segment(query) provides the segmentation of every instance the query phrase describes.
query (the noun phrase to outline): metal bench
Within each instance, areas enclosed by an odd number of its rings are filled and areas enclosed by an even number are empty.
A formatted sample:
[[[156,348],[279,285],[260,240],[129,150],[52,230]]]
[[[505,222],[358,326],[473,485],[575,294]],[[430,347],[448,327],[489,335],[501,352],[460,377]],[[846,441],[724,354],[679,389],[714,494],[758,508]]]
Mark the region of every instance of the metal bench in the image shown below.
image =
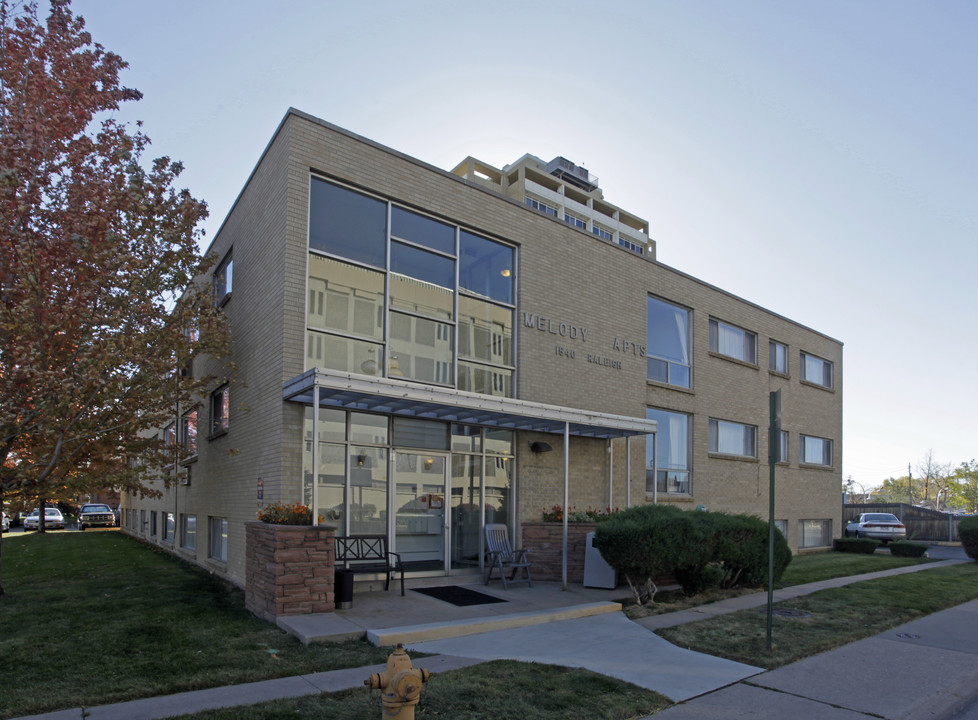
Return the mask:
[[[335,560],[335,568],[356,574],[367,573],[377,574],[382,572],[385,577],[385,590],[389,590],[391,575],[396,572],[400,572],[401,594],[405,596],[404,579],[404,568],[399,554],[388,550],[387,537],[383,535],[366,535],[364,536],[338,536],[334,538]]]
[[[484,584],[488,585],[492,577],[493,571],[498,568],[504,589],[508,589],[508,583],[526,583],[531,587],[530,563],[525,549],[513,550],[510,543],[508,530],[506,524],[486,524],[485,529],[485,535],[487,559],[487,568]],[[526,577],[517,580],[517,575],[521,569]],[[511,577],[507,581],[506,574],[507,569],[512,571]]]

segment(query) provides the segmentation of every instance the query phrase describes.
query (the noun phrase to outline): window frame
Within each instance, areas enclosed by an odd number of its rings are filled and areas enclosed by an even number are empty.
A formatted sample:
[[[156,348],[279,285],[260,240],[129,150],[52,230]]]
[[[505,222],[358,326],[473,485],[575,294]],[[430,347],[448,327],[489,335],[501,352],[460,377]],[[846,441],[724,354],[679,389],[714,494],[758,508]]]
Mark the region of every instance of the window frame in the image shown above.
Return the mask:
[[[834,444],[833,439],[804,434],[801,434],[799,444],[799,465],[829,469],[834,467]],[[818,441],[823,443],[822,450],[822,462],[813,462],[809,461],[806,451],[806,441]]]
[[[646,336],[646,362],[647,366],[646,379],[649,381],[674,387],[686,389],[693,389],[693,365],[692,328],[693,322],[691,309],[657,296],[647,295],[646,312],[647,331]],[[687,363],[675,361],[656,353],[653,349],[653,344],[649,326],[650,310],[653,302],[685,313],[685,348]],[[666,381],[659,380],[652,377],[649,367],[652,362],[664,363],[666,367]],[[673,374],[673,366],[685,369],[686,384],[679,382],[672,382]]]
[[[183,459],[185,463],[197,458],[199,451],[199,423],[200,419],[199,406],[195,405],[183,413],[180,418],[180,442],[181,446],[188,455]],[[190,432],[190,425],[192,417],[193,432]]]
[[[742,327],[710,316],[709,323],[709,351],[716,356],[742,363],[757,368],[757,333]],[[741,333],[743,340],[742,352],[746,357],[748,348],[748,339],[750,343],[750,359],[725,352],[721,350],[720,335],[721,327]]]
[[[787,377],[790,377],[790,350],[788,345],[770,338],[769,343],[769,371],[773,373]],[[784,369],[779,368],[777,363],[778,357],[777,348],[783,349]]]
[[[797,546],[799,550],[827,547],[831,546],[832,542],[832,520],[828,518],[807,518],[798,520],[798,529]],[[807,535],[805,528],[805,523],[817,523],[821,524],[821,538],[818,544],[810,544],[806,543]]]
[[[817,355],[801,350],[800,353],[800,377],[802,382],[811,386],[817,387],[828,390],[834,390],[834,381],[835,377],[834,366],[834,362]],[[808,376],[808,358],[818,361],[823,364],[822,371],[822,377],[817,380],[813,379]],[[828,378],[827,383],[825,376],[827,372]]]
[[[230,249],[215,270],[213,277],[214,301],[216,306],[220,307],[231,299],[233,288],[233,249]]]
[[[758,460],[757,447],[758,426],[750,424],[716,418],[709,418],[709,427],[708,450],[709,454],[726,458],[735,458],[754,461]],[[721,422],[725,426],[738,426],[744,431],[742,438],[745,452],[739,453],[720,450],[720,426]],[[747,431],[749,431],[750,439],[750,454],[746,453],[747,439]]]
[[[227,563],[228,557],[228,532],[229,524],[227,518],[212,516],[208,520],[208,557],[211,561],[223,563]]]
[[[225,383],[212,392],[210,398],[210,430],[209,439],[211,439],[222,436],[228,433],[229,429],[229,413],[230,409],[229,388],[229,383]]]
[[[646,495],[659,494],[676,497],[687,497],[692,495],[692,480],[693,448],[692,439],[693,429],[692,414],[660,407],[646,407],[646,418],[660,420],[651,416],[657,413],[663,413],[685,419],[685,467],[680,467],[674,463],[668,467],[662,467],[658,462],[658,458],[654,453],[654,448],[650,456],[650,446],[653,436],[658,446],[662,430],[661,423],[656,434],[646,438]],[[685,474],[685,489],[670,491],[670,473]],[[655,486],[650,486],[649,474],[654,468],[656,474],[653,480]],[[660,489],[660,475],[662,480],[662,489]],[[677,480],[677,486],[682,484]]]
[[[184,549],[196,552],[197,548],[197,526],[196,522],[197,518],[196,514],[190,514],[182,513],[180,517],[180,547]]]

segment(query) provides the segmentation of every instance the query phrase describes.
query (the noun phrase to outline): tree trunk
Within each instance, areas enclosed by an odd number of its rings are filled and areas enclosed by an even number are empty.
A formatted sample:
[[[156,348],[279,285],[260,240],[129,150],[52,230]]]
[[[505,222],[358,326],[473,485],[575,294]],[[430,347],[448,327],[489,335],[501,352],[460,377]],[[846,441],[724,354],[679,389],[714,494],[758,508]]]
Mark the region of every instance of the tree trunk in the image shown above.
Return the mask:
[[[44,533],[46,524],[45,521],[45,500],[41,499],[39,503],[38,510],[38,533]]]

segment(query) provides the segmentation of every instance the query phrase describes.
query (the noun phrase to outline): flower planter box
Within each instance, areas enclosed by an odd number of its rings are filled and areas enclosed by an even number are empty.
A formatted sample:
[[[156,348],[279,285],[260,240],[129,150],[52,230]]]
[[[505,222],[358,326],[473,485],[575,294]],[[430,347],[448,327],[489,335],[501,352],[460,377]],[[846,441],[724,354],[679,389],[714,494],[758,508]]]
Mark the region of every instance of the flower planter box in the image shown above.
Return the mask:
[[[246,523],[246,572],[245,597],[247,609],[257,616],[274,623],[276,617],[333,611],[335,607],[334,584],[334,537],[336,528],[331,526],[278,525],[255,521]]]
[[[533,580],[550,581],[562,581],[562,556],[563,524],[559,522],[546,522],[538,521],[522,523],[522,547],[526,549],[531,565]],[[584,583],[584,566],[587,534],[594,531],[596,527],[596,523],[568,523],[568,567],[567,578],[569,583]]]

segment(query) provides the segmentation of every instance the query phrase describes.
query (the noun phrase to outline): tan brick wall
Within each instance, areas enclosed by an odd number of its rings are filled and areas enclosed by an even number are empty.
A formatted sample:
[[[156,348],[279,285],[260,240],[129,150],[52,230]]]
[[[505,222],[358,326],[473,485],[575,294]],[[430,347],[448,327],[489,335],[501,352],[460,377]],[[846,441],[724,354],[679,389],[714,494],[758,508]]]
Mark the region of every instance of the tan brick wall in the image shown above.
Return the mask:
[[[788,521],[788,541],[795,548],[799,519],[832,519],[838,536],[841,507],[842,412],[843,369],[841,343],[659,263],[598,239],[453,175],[323,123],[292,114],[284,122],[215,239],[213,250],[220,258],[234,246],[234,294],[227,306],[234,339],[230,432],[211,441],[202,429],[200,457],[191,486],[174,486],[160,500],[127,498],[128,507],[197,513],[198,549],[187,556],[241,584],[244,580],[244,525],[256,517],[258,478],[263,480],[265,503],[301,499],[302,406],[281,401],[281,383],[303,372],[308,178],[311,169],[519,246],[517,327],[518,398],[642,418],[648,406],[692,413],[692,495],[679,500],[683,507],[746,512],[766,517],[768,504],[767,427],[768,391],[783,390],[783,427],[790,432],[791,458],[777,470],[777,517]],[[626,486],[626,441],[613,441],[610,465],[607,441],[575,437],[571,447],[570,504],[579,508],[615,506],[645,502],[645,438],[631,440],[631,473]],[[689,391],[648,383],[639,347],[646,344],[646,297],[651,294],[692,309],[693,388]],[[563,500],[562,436],[517,433],[517,504],[520,520],[538,520],[543,509]],[[710,417],[757,425],[758,460],[741,461],[711,456],[707,449]],[[709,317],[738,325],[757,334],[757,366],[746,366],[709,353]],[[802,349],[834,362],[835,386],[832,392],[800,383],[799,353]],[[833,439],[835,464],[829,469],[798,466],[800,433]],[[207,517],[226,517],[231,522],[227,565],[207,561]],[[790,347],[790,378],[768,372],[768,342],[771,337]],[[554,452],[534,456],[528,443],[539,438],[550,443]],[[218,366],[203,364],[197,371],[223,375]],[[200,422],[210,421],[205,398]],[[609,500],[609,472],[614,490]]]

